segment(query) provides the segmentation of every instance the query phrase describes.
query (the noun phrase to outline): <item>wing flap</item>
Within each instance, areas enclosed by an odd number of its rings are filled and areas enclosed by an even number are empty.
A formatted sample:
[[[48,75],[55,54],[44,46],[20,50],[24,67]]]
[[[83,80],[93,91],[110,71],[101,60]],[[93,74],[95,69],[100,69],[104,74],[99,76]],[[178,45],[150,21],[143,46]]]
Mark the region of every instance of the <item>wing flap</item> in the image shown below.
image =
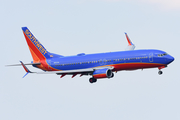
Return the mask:
[[[41,74],[58,74],[59,75],[64,74],[68,74],[81,73],[90,73],[94,71],[94,69],[93,68],[90,68],[86,69],[81,69],[71,70],[57,71],[52,71],[40,72],[36,72],[34,73]]]
[[[68,70],[58,71],[52,71],[38,72],[31,72],[25,65],[22,61],[21,62],[20,60],[21,64],[27,73],[26,73],[24,77],[29,73],[44,74],[53,74],[62,75],[61,78],[68,74],[72,74],[73,75],[72,78],[76,76],[77,74],[81,74],[81,76],[84,75],[93,74],[93,73],[95,70],[107,68],[108,69],[112,70],[115,68],[112,66],[104,66],[91,68],[83,69]]]

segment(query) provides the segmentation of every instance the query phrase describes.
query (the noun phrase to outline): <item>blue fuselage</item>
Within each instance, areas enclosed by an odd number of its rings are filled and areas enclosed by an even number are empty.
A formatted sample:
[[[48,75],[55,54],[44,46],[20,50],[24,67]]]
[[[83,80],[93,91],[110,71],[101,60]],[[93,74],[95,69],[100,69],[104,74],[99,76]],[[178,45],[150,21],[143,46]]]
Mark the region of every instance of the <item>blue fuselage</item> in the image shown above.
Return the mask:
[[[128,51],[110,52],[106,53],[90,54],[79,54],[75,56],[60,57],[56,57],[48,59],[47,58],[47,63],[53,68],[59,70],[68,70],[81,69],[98,67],[107,66],[113,66],[114,68],[113,72],[114,71],[125,70],[129,70],[140,69],[157,67],[166,66],[174,60],[174,58],[166,53],[166,52],[159,50],[131,50],[133,51]]]

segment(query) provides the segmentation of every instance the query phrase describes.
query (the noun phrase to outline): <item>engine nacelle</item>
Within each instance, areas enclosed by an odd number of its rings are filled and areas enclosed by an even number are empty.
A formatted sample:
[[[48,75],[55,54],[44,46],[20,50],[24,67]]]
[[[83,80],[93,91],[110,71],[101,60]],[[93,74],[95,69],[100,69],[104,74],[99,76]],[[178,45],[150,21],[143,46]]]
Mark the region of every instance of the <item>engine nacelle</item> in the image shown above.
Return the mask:
[[[107,68],[103,68],[105,69],[99,69],[94,71],[93,73],[93,77],[97,79],[104,78],[110,78],[114,76],[111,70]]]

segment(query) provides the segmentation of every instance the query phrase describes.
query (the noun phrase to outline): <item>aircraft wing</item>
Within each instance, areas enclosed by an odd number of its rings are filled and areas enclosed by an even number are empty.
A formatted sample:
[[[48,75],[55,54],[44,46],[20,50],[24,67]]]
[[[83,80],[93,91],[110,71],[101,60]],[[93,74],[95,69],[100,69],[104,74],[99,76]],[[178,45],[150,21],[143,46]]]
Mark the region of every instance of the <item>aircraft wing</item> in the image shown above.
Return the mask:
[[[101,67],[97,67],[84,69],[68,70],[58,71],[53,71],[39,72],[35,72],[33,73],[42,74],[59,74],[57,75],[62,74],[69,74],[80,73],[78,74],[83,73],[91,73],[95,71],[95,70],[107,68],[112,70],[114,67],[110,66],[105,66]]]
[[[53,74],[62,75],[61,78],[68,74],[73,75],[72,78],[78,74],[81,74],[81,77],[83,75],[87,75],[92,74],[95,70],[107,68],[111,70],[115,68],[111,66],[108,66],[98,67],[83,69],[70,70],[56,71],[52,71],[38,72],[31,72],[25,65],[22,61],[21,62],[20,60],[21,64],[27,73],[23,76],[23,78],[29,73],[44,74]]]

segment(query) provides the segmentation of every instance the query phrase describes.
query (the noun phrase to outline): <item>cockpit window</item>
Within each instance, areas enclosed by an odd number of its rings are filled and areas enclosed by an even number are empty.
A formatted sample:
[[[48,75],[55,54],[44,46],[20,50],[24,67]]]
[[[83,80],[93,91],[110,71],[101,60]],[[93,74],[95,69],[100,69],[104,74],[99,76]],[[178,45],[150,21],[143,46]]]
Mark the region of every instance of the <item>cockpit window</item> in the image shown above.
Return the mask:
[[[165,53],[163,54],[158,54],[159,57],[161,57],[169,54]]]

